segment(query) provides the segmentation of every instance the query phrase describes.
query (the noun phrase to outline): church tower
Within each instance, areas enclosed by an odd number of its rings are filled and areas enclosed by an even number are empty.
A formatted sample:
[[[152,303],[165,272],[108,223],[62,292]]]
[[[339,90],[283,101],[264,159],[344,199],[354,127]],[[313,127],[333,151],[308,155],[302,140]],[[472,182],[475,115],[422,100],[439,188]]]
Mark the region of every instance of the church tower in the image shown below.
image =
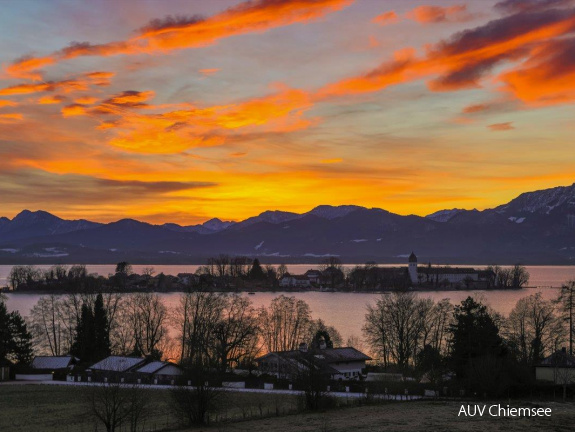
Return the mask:
[[[409,257],[409,267],[408,269],[411,282],[415,284],[418,283],[417,256],[413,253],[413,251]]]

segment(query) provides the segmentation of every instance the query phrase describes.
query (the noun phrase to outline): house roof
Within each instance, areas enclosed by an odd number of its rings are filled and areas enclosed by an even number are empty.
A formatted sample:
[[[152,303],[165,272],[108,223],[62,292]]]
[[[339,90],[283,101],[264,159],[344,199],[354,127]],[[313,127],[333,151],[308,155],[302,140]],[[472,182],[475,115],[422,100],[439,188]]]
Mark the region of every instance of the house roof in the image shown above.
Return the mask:
[[[328,348],[308,351],[307,354],[313,354],[318,359],[327,364],[332,363],[355,361],[363,361],[370,360],[372,358],[352,347],[342,347],[340,348]],[[290,351],[285,351],[269,353],[256,360],[263,359],[270,355],[275,355],[286,358],[299,358],[306,354],[299,350],[294,350]]]
[[[179,367],[173,363],[161,361],[153,361],[136,370],[136,372],[141,373],[153,374],[159,371],[164,368],[164,367],[169,366]]]
[[[538,366],[549,367],[554,367],[575,368],[575,357],[567,353],[566,350],[559,350],[542,360]]]
[[[72,362],[78,360],[71,356],[36,356],[31,363],[31,367],[37,369],[64,369],[68,367]]]
[[[437,274],[441,275],[450,274],[480,274],[486,276],[489,272],[482,270],[477,270],[473,268],[467,268],[453,267],[455,268],[447,267],[430,267],[432,268],[424,267],[418,267],[418,273],[421,273],[433,275]]]
[[[123,372],[127,371],[145,362],[145,359],[141,358],[133,357],[110,356],[91,366],[89,369],[94,370],[106,371]]]

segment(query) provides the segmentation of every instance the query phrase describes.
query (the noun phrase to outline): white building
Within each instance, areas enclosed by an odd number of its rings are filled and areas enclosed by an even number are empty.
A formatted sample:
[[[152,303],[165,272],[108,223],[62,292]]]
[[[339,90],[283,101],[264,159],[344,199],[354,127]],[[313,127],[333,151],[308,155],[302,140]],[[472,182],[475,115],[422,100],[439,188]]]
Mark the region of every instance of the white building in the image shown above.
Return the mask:
[[[562,348],[546,358],[539,364],[535,366],[536,374],[536,380],[552,382],[556,384],[568,384],[575,383],[575,357],[568,354],[566,348]]]
[[[440,284],[446,282],[450,284],[457,284],[485,282],[490,276],[489,271],[485,270],[477,270],[473,268],[461,267],[418,266],[417,256],[412,252],[409,258],[409,266],[408,271],[410,279],[413,284]]]

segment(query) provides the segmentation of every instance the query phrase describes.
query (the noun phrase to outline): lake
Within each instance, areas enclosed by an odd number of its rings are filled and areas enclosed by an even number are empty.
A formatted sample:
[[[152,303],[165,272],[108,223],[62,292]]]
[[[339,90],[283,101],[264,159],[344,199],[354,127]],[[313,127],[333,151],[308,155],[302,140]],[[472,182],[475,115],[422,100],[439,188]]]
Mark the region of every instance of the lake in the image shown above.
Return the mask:
[[[321,318],[328,324],[337,328],[345,340],[351,335],[360,336],[367,304],[374,303],[381,294],[353,293],[301,292],[297,293],[263,292],[248,296],[256,307],[269,305],[272,299],[281,294],[291,295],[306,301],[310,306],[314,318]],[[448,297],[453,304],[458,303],[470,295],[480,296],[498,312],[507,316],[520,298],[540,292],[545,299],[553,299],[557,297],[561,285],[566,281],[575,278],[575,266],[526,266],[531,276],[529,285],[533,287],[520,290],[477,291],[476,290],[417,292],[419,296],[429,298],[438,301]],[[18,310],[22,315],[26,316],[39,298],[39,294],[7,294],[7,305],[9,310]],[[175,274],[183,272],[194,272],[199,266],[163,265],[153,265],[157,273]],[[105,275],[114,271],[116,265],[87,265],[89,271]],[[181,293],[161,293],[160,295],[168,307],[175,307]],[[313,265],[287,265],[291,273],[303,273]],[[4,284],[12,266],[0,266],[0,286]],[[134,272],[141,272],[146,265],[133,265]],[[50,268],[47,264],[38,268]],[[474,267],[486,267],[478,265]]]

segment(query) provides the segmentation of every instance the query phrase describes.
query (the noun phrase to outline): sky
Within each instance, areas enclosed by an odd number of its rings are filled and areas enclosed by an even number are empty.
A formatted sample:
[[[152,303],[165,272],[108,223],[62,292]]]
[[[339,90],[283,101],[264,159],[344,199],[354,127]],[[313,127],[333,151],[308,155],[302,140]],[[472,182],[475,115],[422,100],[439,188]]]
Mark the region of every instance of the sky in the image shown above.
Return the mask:
[[[575,0],[426,1],[318,0],[191,1],[165,0],[80,1],[76,0],[4,0],[0,16],[0,216],[13,217],[24,209],[45,210],[67,219],[85,218],[103,223],[130,217],[153,223],[195,224],[214,217],[237,221],[270,210],[305,212],[320,204],[378,207],[400,214],[425,215],[445,208],[493,208],[524,192],[575,183]]]

